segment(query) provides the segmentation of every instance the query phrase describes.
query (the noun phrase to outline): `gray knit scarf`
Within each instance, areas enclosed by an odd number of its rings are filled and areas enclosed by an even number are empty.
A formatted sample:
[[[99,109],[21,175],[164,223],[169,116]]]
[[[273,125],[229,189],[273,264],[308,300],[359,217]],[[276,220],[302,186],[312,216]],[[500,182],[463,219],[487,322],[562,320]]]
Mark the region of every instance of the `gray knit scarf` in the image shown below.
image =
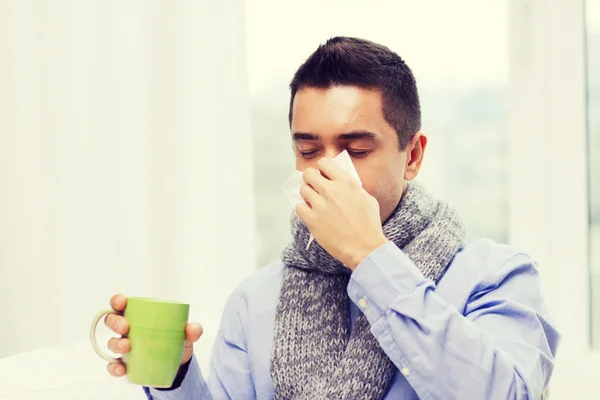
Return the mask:
[[[360,313],[352,329],[349,325],[349,300],[347,288],[351,271],[325,251],[315,240],[306,251],[306,246],[310,234],[304,223],[294,214],[292,218],[293,241],[284,250],[282,258],[287,267],[283,281],[276,312],[274,339],[271,357],[270,370],[277,399],[333,399],[379,399],[383,398],[396,368],[381,348],[370,330],[370,325],[364,314]],[[430,197],[419,184],[410,182],[397,208],[383,226],[384,235],[399,247],[414,263],[425,277],[437,283],[442,276],[464,240],[465,231],[455,211],[449,206]]]

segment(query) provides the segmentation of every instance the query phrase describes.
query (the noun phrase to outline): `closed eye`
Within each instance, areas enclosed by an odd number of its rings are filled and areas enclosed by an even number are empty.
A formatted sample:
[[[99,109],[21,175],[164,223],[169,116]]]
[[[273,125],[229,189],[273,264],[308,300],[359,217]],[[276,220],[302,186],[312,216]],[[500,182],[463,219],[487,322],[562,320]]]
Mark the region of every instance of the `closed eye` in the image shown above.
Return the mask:
[[[308,150],[306,151],[300,151],[300,152],[303,157],[308,159],[314,157],[317,153],[319,151],[315,150]]]
[[[370,152],[370,150],[348,150],[348,152],[352,157],[359,158],[367,156]]]

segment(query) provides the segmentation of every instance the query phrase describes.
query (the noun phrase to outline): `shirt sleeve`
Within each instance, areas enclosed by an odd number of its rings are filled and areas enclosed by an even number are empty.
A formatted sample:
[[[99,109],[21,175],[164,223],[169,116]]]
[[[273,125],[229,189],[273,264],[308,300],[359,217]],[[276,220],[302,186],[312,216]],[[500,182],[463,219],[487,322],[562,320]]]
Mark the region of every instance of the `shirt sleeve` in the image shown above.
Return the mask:
[[[157,390],[153,388],[143,388],[148,400],[212,400],[213,398],[206,382],[202,375],[200,368],[195,355],[194,355],[191,360],[188,370],[181,384],[178,388],[171,390]]]
[[[250,400],[255,398],[255,392],[249,366],[245,336],[245,330],[247,315],[247,309],[246,300],[239,292],[235,292],[227,302],[221,321],[218,333],[213,348],[209,376],[207,382],[203,377],[195,355],[192,359],[192,362],[179,388],[169,391],[150,389],[144,389],[149,400],[235,400],[239,399]]]
[[[552,374],[559,334],[545,318],[545,308],[541,295],[539,276],[535,265],[527,255],[516,254],[490,277],[481,281],[471,293],[465,309],[459,312],[434,292],[435,284],[423,276],[409,258],[393,243],[389,242],[371,253],[353,272],[348,289],[349,296],[362,310],[371,324],[371,330],[390,359],[398,368],[421,399],[439,399],[443,398],[466,399],[539,399]]]

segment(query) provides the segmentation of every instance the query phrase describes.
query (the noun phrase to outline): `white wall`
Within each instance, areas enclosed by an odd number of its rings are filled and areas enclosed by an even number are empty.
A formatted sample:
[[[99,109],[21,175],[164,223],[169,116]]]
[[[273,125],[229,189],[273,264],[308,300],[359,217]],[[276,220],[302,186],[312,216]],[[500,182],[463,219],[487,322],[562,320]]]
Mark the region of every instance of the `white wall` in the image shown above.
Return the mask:
[[[0,357],[38,347],[54,346],[85,339],[92,318],[114,293],[174,298],[191,302],[192,317],[205,324],[207,349],[227,295],[254,267],[252,163],[243,36],[243,2],[238,0],[173,2],[137,0],[90,1],[68,0],[51,1],[17,0],[0,2],[0,301],[3,311],[0,320]]]

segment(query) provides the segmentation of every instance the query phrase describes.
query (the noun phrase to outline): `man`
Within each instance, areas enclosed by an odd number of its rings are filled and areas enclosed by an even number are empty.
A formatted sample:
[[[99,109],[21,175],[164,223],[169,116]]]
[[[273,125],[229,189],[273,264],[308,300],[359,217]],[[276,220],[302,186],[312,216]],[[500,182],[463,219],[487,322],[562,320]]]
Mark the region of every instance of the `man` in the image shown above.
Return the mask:
[[[517,399],[538,399],[550,381],[559,334],[548,320],[535,263],[526,253],[486,240],[466,242],[463,226],[455,211],[447,204],[432,198],[422,187],[414,183],[423,162],[427,139],[421,130],[420,106],[414,75],[398,55],[383,46],[357,38],[337,37],[320,46],[297,71],[291,83],[289,117],[297,169],[302,171],[305,183],[300,191],[306,203],[298,205],[291,221],[293,240],[283,252],[281,261],[260,269],[237,288],[228,301],[212,356],[208,383],[203,378],[191,347],[203,330],[198,324],[188,324],[182,365],[172,389],[144,389],[150,399]],[[347,149],[363,184],[336,165],[332,158]],[[119,334],[126,334],[129,325],[121,315],[109,315],[106,324]],[[130,350],[127,338],[110,340],[109,348],[119,354]],[[110,301],[117,313],[126,307],[126,297],[119,295]],[[111,374],[122,377],[126,372],[124,365],[112,364],[108,367]],[[306,245],[311,232],[316,240],[307,250]]]

